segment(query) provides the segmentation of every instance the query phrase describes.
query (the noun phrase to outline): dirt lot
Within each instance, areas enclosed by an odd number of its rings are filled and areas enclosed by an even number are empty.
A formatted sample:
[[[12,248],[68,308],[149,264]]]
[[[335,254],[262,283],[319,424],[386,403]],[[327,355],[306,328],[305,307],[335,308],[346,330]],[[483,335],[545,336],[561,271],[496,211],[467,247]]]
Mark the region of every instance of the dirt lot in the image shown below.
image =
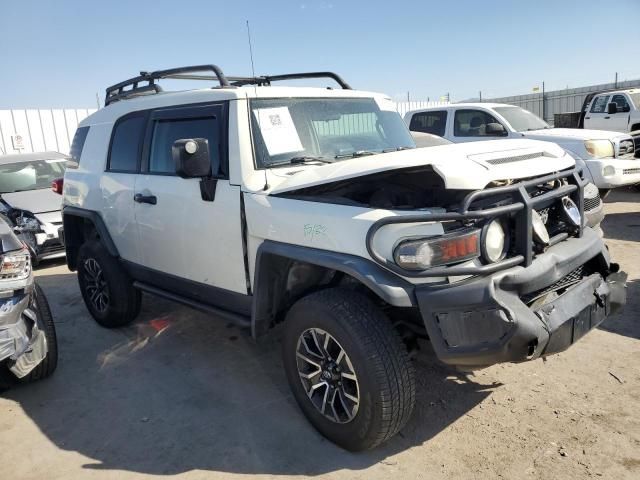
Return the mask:
[[[429,351],[417,357],[418,404],[412,420],[397,438],[375,451],[354,455],[343,451],[323,439],[306,422],[290,395],[281,364],[277,339],[265,345],[255,345],[246,333],[200,313],[146,296],[140,321],[129,328],[111,331],[99,328],[88,316],[79,294],[75,276],[59,263],[40,269],[36,274],[49,299],[57,325],[61,355],[58,371],[48,380],[0,394],[0,478],[31,479],[126,479],[173,474],[188,479],[245,476],[292,476],[307,475],[349,479],[410,478],[640,478],[640,243],[640,193],[618,192],[608,198],[605,232],[614,258],[630,275],[628,307],[623,315],[612,318],[565,353],[526,364],[496,366],[466,377],[436,364]]]

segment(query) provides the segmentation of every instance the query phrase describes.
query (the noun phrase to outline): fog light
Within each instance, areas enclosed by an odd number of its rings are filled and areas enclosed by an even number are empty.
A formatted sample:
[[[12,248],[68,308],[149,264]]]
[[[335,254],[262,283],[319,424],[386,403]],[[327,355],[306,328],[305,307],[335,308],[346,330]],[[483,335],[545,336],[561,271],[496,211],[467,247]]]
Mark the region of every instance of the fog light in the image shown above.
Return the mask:
[[[581,215],[579,209],[575,203],[568,197],[563,197],[562,202],[563,212],[566,218],[575,226],[580,226],[581,222]]]
[[[604,167],[602,171],[603,176],[607,177],[610,176],[615,175],[615,167],[611,165],[608,165]]]
[[[549,244],[549,235],[545,225],[540,214],[536,211],[532,209],[532,224],[533,234],[534,240],[538,243],[545,245]]]
[[[483,256],[488,262],[493,263],[497,262],[505,257],[508,247],[507,236],[500,220],[495,219],[485,226],[482,232],[482,239],[481,243]]]

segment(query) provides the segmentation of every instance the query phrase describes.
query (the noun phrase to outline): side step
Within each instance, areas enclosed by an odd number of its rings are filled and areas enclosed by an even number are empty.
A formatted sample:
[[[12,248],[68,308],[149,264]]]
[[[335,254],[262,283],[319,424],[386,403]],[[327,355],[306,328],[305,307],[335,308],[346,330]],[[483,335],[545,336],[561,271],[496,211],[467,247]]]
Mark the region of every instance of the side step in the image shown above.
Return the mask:
[[[251,321],[249,317],[232,312],[193,300],[181,296],[153,286],[147,284],[142,282],[135,281],[132,285],[136,288],[147,293],[168,299],[173,301],[210,314],[218,316],[242,328],[251,328]]]

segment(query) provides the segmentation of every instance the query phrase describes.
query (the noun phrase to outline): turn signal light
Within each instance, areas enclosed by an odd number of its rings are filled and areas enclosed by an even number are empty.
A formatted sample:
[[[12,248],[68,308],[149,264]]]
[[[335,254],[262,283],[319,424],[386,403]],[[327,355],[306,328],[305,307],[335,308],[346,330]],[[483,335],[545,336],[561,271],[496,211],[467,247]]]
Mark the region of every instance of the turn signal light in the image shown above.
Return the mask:
[[[422,270],[433,266],[457,263],[479,257],[480,253],[480,230],[475,229],[452,233],[433,239],[407,240],[399,244],[394,253],[395,262],[401,267],[412,270]]]
[[[64,179],[62,178],[57,178],[52,181],[51,187],[53,192],[62,195]]]

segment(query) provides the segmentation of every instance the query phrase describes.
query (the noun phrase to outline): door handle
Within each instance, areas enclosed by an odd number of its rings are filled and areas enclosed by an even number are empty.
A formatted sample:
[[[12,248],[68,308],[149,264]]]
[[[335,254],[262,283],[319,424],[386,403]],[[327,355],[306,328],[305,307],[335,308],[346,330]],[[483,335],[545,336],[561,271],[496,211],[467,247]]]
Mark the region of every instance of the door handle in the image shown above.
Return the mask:
[[[590,116],[587,116],[584,118],[589,119],[590,119]]]
[[[138,203],[145,203],[153,205],[157,205],[157,197],[153,195],[143,195],[139,193],[138,193],[134,195],[134,201]]]
[[[610,116],[605,116],[604,119],[610,119]]]

